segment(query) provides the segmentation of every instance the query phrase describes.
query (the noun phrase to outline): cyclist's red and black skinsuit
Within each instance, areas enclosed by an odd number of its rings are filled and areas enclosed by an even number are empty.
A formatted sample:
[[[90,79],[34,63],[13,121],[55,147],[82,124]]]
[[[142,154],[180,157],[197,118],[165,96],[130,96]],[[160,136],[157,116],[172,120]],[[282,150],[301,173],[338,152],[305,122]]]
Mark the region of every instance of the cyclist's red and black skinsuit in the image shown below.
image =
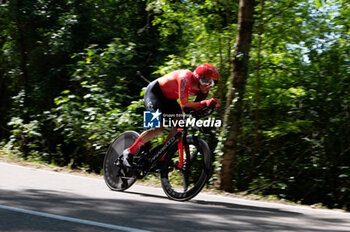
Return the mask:
[[[178,70],[170,73],[150,83],[147,87],[144,96],[144,101],[146,109],[154,111],[158,109],[160,112],[168,114],[176,114],[181,113],[183,109],[187,107],[192,108],[196,110],[201,108],[204,106],[197,100],[204,99],[206,96],[200,92],[199,88],[193,88],[194,84],[193,85],[194,80],[192,71],[186,70]],[[201,95],[200,99],[196,100],[196,102],[190,103],[188,101],[189,96],[197,96]],[[180,105],[178,104],[177,99],[179,99]]]

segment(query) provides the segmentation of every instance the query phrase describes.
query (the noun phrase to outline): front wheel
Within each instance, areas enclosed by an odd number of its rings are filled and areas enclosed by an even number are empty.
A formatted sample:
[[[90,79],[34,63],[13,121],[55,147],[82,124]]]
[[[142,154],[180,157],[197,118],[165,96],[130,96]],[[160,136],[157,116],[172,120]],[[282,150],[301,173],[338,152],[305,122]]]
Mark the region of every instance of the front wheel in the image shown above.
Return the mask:
[[[184,151],[187,146],[187,150],[191,154],[187,155],[184,153],[184,167],[181,169],[176,166],[179,164],[177,146],[175,145],[173,150],[169,151],[166,159],[162,162],[166,162],[162,165],[161,174],[161,181],[162,187],[167,196],[171,199],[179,201],[186,201],[196,196],[202,189],[210,177],[212,169],[212,162],[211,153],[207,143],[203,139],[193,136],[187,136],[184,145]]]
[[[125,149],[130,147],[136,140],[139,136],[138,132],[130,131],[126,131],[117,137],[110,146],[105,156],[103,165],[104,177],[105,182],[110,189],[116,191],[121,191],[125,190],[133,185],[137,178],[133,169],[125,167],[119,163],[119,158]]]

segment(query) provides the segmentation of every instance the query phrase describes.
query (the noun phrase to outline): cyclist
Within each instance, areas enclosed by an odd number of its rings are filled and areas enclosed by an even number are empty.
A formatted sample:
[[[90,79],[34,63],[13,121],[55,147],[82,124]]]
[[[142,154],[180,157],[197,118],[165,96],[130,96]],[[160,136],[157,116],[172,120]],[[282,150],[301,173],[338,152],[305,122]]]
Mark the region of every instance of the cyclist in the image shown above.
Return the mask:
[[[213,98],[205,100],[210,90],[216,83],[219,79],[219,74],[216,68],[212,65],[207,63],[203,63],[196,68],[193,73],[189,70],[177,70],[155,80],[148,85],[144,94],[144,103],[147,110],[154,111],[159,110],[159,112],[169,114],[181,114],[185,108],[190,108],[197,110],[206,106],[215,108],[219,106],[217,99]],[[133,156],[140,146],[151,140],[155,137],[162,133],[164,129],[163,124],[160,128],[152,128],[143,132],[137,139],[131,147],[123,151],[122,160],[123,164],[128,167],[132,167],[132,162]],[[172,128],[165,142],[173,136],[176,132],[176,128]],[[189,102],[189,96],[196,96],[195,102]],[[180,105],[178,104],[177,99],[179,99]]]

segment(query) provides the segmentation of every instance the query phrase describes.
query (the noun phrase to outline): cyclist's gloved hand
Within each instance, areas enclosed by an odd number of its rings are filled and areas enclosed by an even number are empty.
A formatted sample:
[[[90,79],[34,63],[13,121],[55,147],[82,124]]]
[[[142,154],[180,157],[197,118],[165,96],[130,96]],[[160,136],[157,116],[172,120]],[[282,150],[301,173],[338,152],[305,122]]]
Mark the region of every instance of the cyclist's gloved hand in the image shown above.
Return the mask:
[[[212,99],[200,101],[202,102],[200,103],[207,107],[213,108],[217,105],[218,101],[217,99],[213,98]]]

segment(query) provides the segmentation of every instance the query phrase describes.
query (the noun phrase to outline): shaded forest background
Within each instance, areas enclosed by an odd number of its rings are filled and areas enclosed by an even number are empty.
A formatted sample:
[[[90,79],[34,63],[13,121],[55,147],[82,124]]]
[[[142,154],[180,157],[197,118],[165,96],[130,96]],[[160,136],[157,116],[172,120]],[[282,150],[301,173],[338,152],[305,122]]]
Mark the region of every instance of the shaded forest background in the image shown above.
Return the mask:
[[[110,142],[124,130],[142,131],[142,89],[151,81],[171,71],[182,68],[193,70],[199,64],[205,62],[215,64],[222,76],[211,97],[220,98],[224,105],[235,107],[236,97],[227,103],[237,31],[238,1],[230,0],[208,0],[204,1],[176,0],[10,0],[0,0],[0,141],[1,155],[10,154],[29,160],[55,164],[100,173],[105,152]],[[344,0],[332,1],[310,0],[284,0],[278,1],[256,0],[254,10],[254,23],[250,48],[248,76],[245,82],[238,136],[232,167],[232,191],[268,195],[308,204],[319,203],[331,208],[350,209],[350,4]],[[213,129],[210,135],[204,135],[216,157],[216,171],[210,184],[215,186],[221,166],[221,158],[226,151],[224,145],[227,138],[222,131]],[[222,117],[225,106],[216,113],[217,118]]]

